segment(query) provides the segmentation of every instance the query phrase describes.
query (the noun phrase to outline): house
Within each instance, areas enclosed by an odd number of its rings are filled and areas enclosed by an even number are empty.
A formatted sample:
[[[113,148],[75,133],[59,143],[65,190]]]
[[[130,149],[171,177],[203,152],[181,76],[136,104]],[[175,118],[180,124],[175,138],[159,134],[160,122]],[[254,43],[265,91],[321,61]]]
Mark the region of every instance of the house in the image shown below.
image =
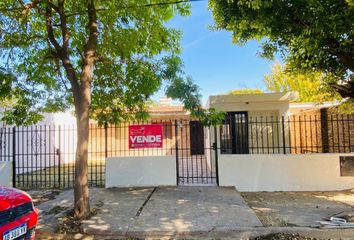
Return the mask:
[[[336,109],[340,102],[312,103],[296,103],[296,93],[267,93],[265,94],[221,95],[209,97],[208,106],[225,111],[227,115],[225,121],[219,129],[218,138],[220,145],[218,152],[218,173],[219,185],[226,186],[234,186],[241,191],[302,191],[325,190],[340,190],[354,187],[350,181],[354,180],[354,156],[353,152],[354,136],[354,115],[339,114]]]
[[[267,93],[263,94],[219,95],[209,97],[208,106],[227,112],[227,116],[223,124],[220,129],[221,153],[229,154],[300,153],[347,153],[352,152],[354,145],[354,123],[351,115],[340,114],[336,111],[336,107],[341,103],[339,101],[319,103],[296,103],[297,93]]]
[[[354,187],[353,182],[354,162],[352,150],[352,140],[354,136],[353,116],[334,113],[338,102],[317,104],[311,103],[294,103],[297,98],[297,93],[268,93],[264,94],[223,95],[210,96],[207,106],[226,112],[226,118],[221,126],[201,126],[198,122],[178,120],[172,124],[175,131],[172,135],[172,141],[177,143],[166,146],[172,151],[164,156],[160,155],[152,149],[152,154],[135,156],[129,154],[122,158],[109,158],[107,164],[113,167],[108,168],[106,186],[163,185],[208,185],[233,186],[242,191],[334,190],[344,189]],[[123,165],[129,166],[133,163],[145,170],[138,173],[136,178],[130,176],[137,171],[130,168],[120,170],[119,175],[124,177],[108,177],[117,174],[118,165]],[[158,179],[153,178],[154,169],[161,169],[164,174]],[[156,156],[146,160],[145,156]],[[169,178],[176,175],[176,179]]]
[[[354,119],[352,115],[341,115],[334,111],[339,102],[317,104],[311,103],[296,103],[297,93],[268,93],[264,94],[223,95],[210,96],[207,106],[226,112],[226,118],[220,126],[203,126],[200,122],[193,119],[183,106],[173,104],[168,98],[163,98],[160,102],[149,107],[150,120],[138,122],[127,122],[115,125],[98,126],[93,120],[90,126],[89,153],[89,181],[91,186],[108,187],[175,185],[193,185],[234,186],[241,191],[292,191],[339,190],[354,187],[354,154],[352,153],[354,137]],[[21,186],[30,186],[34,187],[53,186],[69,187],[73,185],[76,138],[76,125],[53,125],[42,125],[14,128],[2,128],[2,146],[6,146],[0,153],[0,159],[14,162],[15,168],[14,182]]]
[[[282,116],[287,117],[290,115],[290,102],[296,100],[298,96],[297,93],[291,92],[286,93],[272,93],[256,94],[222,95],[210,96],[206,107],[214,108],[226,112],[227,116],[220,129],[220,135],[221,153],[230,154],[243,154],[267,152],[273,151],[273,153],[283,153],[283,147],[289,144],[288,132],[285,132],[285,137],[282,139],[281,127],[278,121]],[[287,153],[290,150],[286,149]]]

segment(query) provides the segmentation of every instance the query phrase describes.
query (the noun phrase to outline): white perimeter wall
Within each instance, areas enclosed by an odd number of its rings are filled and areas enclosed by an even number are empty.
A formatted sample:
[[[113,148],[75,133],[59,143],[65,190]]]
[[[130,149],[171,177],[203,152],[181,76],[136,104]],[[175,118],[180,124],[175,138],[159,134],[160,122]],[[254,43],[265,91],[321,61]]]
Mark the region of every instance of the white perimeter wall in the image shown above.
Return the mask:
[[[0,186],[12,186],[12,162],[2,161],[0,161]]]
[[[324,191],[341,190],[354,188],[354,177],[340,177],[340,169],[339,156],[349,155],[351,154],[295,154],[289,155],[277,154],[273,154],[226,155],[221,154],[218,159],[219,167],[219,182],[220,186],[234,186],[240,191]]]
[[[106,159],[106,188],[115,187],[133,187],[152,186],[177,185],[176,178],[176,156],[150,156],[148,157],[111,157]]]

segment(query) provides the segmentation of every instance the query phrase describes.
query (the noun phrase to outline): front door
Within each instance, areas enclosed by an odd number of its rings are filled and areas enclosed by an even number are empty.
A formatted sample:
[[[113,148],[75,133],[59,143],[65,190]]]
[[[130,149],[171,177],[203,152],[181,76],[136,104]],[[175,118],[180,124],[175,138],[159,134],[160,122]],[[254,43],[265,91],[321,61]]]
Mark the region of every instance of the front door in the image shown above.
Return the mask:
[[[221,152],[229,154],[249,154],[249,141],[248,136],[249,132],[248,127],[248,112],[228,112],[227,116],[221,128]]]
[[[204,155],[204,128],[200,121],[190,121],[190,145],[191,155]]]

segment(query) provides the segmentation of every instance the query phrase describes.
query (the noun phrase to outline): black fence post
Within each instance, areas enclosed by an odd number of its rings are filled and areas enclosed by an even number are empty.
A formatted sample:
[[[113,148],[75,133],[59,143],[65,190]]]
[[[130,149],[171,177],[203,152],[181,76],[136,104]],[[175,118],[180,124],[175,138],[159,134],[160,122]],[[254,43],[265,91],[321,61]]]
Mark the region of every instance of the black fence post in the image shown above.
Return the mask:
[[[283,146],[283,153],[286,154],[286,147],[285,132],[285,119],[283,115],[282,118],[282,130]]]
[[[321,109],[320,110],[320,116],[321,132],[322,150],[323,153],[329,153],[329,125],[327,109],[325,108]],[[337,129],[338,131],[338,128]],[[333,132],[333,129],[332,130]],[[350,133],[349,134],[350,136]]]
[[[178,186],[179,184],[179,168],[178,153],[179,149],[178,151],[178,124],[176,119],[175,121],[175,143],[176,159],[176,182]]]
[[[13,139],[12,144],[13,144],[12,149],[12,158],[13,156],[12,163],[13,161],[12,165],[13,169],[12,170],[12,183],[14,188],[16,188],[16,127],[13,127],[13,134],[12,141]]]
[[[104,125],[105,142],[105,158],[109,157],[108,156],[108,125],[106,122]]]
[[[61,127],[59,124],[58,129],[58,138],[59,140],[57,152],[58,158],[58,175],[59,173],[58,180],[58,186],[60,189],[61,183]]]
[[[216,181],[218,187],[219,185],[219,175],[218,158],[218,135],[217,126],[214,126],[214,141],[213,146],[215,157],[215,161]],[[211,132],[210,130],[211,126],[209,129],[210,133]]]

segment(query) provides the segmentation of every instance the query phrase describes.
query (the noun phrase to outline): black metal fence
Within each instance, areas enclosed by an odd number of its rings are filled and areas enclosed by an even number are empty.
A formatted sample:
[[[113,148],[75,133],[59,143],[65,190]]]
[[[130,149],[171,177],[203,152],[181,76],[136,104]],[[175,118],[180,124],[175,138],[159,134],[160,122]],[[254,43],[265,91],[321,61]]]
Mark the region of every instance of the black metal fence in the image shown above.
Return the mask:
[[[221,138],[221,154],[288,154],[321,153],[348,153],[354,151],[354,115],[333,114],[301,115],[287,117],[267,116],[250,116],[246,113],[231,113],[220,128]]]
[[[105,158],[110,157],[145,156],[176,156],[177,180],[180,185],[198,184],[203,185],[218,185],[218,150],[223,154],[293,154],[316,153],[343,153],[354,152],[354,115],[329,114],[307,115],[284,117],[250,115],[246,112],[229,113],[222,125],[218,127],[220,131],[220,142],[217,141],[217,127],[204,127],[198,121],[182,120],[166,120],[99,126],[94,124],[90,124],[89,151],[89,186],[101,187],[105,186]],[[13,182],[14,186],[27,189],[46,188],[63,188],[72,187],[74,183],[75,155],[77,138],[75,126],[52,126],[39,125],[26,127],[6,127],[0,128],[0,161],[13,161]],[[129,148],[129,125],[161,124],[163,128],[163,143],[161,148],[143,148],[135,149]]]
[[[99,126],[95,124],[90,124],[89,135],[89,186],[100,187],[105,186],[105,161],[106,157],[153,156],[176,156],[177,166],[177,179],[179,184],[217,184],[215,155],[211,154],[212,149],[211,145],[212,140],[205,141],[205,137],[210,137],[209,128],[202,127],[196,122],[185,120],[165,120],[161,121],[155,121],[131,123],[124,123],[116,125]],[[65,188],[72,187],[74,183],[75,156],[77,139],[75,126],[63,125],[59,126],[38,125],[26,127],[6,127],[0,128],[0,161],[13,161],[13,185],[17,187],[27,189],[50,188]],[[129,135],[128,130],[130,125],[145,125],[147,124],[161,124],[163,128],[163,143],[161,148],[145,148],[133,149],[129,148]]]

